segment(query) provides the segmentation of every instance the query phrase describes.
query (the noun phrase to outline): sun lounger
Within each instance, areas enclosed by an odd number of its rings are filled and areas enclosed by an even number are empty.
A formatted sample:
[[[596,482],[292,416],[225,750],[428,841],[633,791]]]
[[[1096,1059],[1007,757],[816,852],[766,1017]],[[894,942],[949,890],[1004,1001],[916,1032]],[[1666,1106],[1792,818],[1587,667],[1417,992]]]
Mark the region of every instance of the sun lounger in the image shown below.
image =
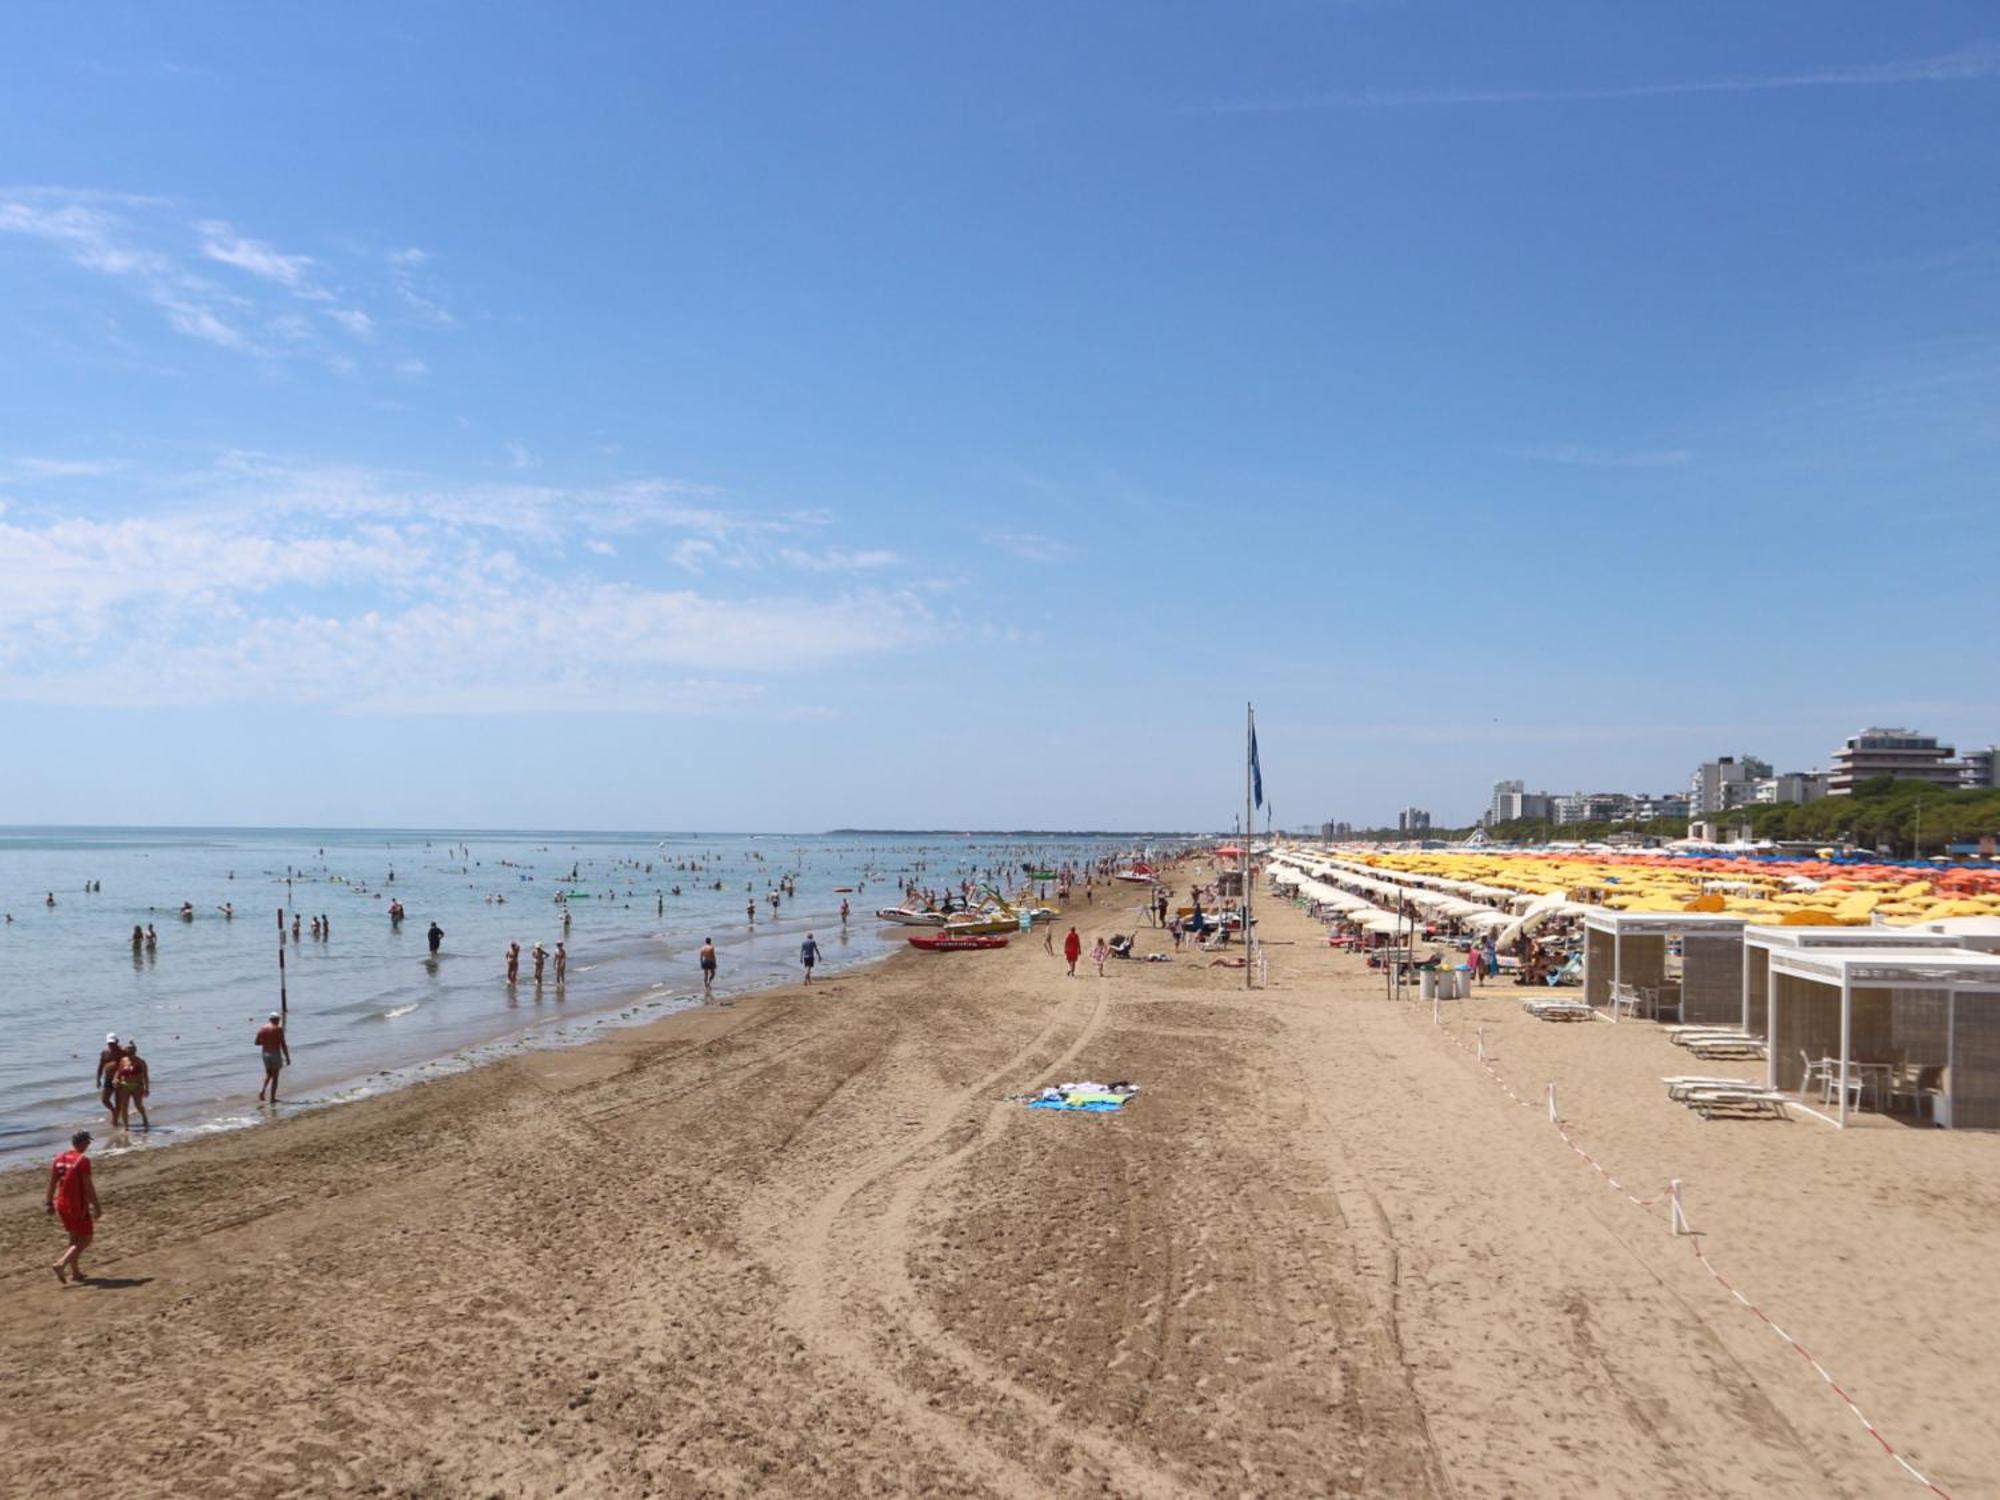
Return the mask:
[[[1724,1118],[1755,1118],[1788,1120],[1788,1096],[1766,1090],[1734,1089],[1692,1090],[1683,1101],[1705,1119]]]
[[[1742,1079],[1713,1076],[1680,1076],[1663,1078],[1670,1098],[1684,1102],[1689,1094],[1701,1091],[1743,1091],[1764,1092],[1764,1086],[1760,1083]]]
[[[1749,1038],[1720,1038],[1689,1043],[1687,1049],[1696,1056],[1708,1060],[1760,1060],[1766,1057],[1765,1043]]]
[[[1544,1021],[1576,1021],[1593,1019],[1596,1015],[1591,1007],[1581,1002],[1571,1001],[1530,1001],[1522,1002],[1524,1011]]]

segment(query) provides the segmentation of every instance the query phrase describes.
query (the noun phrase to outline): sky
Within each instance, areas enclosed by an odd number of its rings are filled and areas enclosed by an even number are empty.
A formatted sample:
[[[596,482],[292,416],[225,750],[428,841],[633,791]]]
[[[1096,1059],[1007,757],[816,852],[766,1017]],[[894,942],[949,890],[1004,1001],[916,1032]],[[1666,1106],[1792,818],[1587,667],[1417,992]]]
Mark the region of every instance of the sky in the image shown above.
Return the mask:
[[[812,830],[836,826],[1226,828],[1241,808],[1244,705],[1256,703],[1265,783],[1279,824],[1388,822],[1406,804],[1466,823],[1502,777],[1556,789],[1665,791],[1705,757],[1744,751],[1806,769],[1865,724],[1911,725],[1963,746],[2000,740],[2000,14],[1970,2],[1603,5],[1601,0],[1068,4],[53,4],[0,12],[0,821]]]

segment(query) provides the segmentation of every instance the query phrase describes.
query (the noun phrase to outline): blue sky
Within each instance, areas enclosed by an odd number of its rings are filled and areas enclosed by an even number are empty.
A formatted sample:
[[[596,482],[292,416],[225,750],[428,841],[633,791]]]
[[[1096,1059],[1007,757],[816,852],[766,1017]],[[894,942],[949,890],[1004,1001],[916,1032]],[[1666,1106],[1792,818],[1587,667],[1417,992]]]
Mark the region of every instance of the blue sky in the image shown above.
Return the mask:
[[[1239,799],[1242,703],[1257,700],[1267,780],[1280,820],[1386,820],[1406,802],[1464,821],[1500,776],[1561,789],[1664,789],[1702,757],[1741,749],[1807,767],[1863,723],[1911,723],[1965,744],[1999,739],[2000,17],[1979,4],[1469,4],[540,6],[405,4],[11,6],[0,28],[0,821],[310,822],[806,829],[838,825],[1225,825]]]

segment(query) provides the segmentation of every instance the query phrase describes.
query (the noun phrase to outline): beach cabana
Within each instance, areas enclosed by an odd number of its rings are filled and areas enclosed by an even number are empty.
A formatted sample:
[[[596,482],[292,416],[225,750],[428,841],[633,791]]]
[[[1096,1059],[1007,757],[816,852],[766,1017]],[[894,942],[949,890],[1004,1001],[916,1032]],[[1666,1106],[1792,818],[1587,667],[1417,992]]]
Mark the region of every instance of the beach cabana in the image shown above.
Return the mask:
[[[1742,947],[1745,918],[1721,913],[1630,911],[1591,906],[1585,910],[1584,979],[1586,1004],[1609,1008],[1617,985],[1656,995],[1655,1011],[1676,1008],[1682,1023],[1736,1025],[1742,1013]],[[1668,976],[1669,945],[1677,939],[1681,949],[1681,972],[1677,986]]]
[[[1812,1085],[1838,1094],[1837,1124],[1845,1125],[1850,1109],[1872,1100],[1878,1109],[1889,1109],[1899,1097],[1910,1097],[1920,1112],[1928,1101],[1932,1120],[1945,1127],[2000,1128],[2000,956],[1947,949],[1821,947],[1770,952],[1768,1083],[1773,1088],[1802,1094]]]
[[[1963,946],[1950,935],[1919,929],[1878,926],[1812,926],[1794,927],[1751,925],[1744,929],[1741,1028],[1752,1036],[1766,1037],[1771,957],[1775,952],[1814,949],[1896,948],[1946,950]]]

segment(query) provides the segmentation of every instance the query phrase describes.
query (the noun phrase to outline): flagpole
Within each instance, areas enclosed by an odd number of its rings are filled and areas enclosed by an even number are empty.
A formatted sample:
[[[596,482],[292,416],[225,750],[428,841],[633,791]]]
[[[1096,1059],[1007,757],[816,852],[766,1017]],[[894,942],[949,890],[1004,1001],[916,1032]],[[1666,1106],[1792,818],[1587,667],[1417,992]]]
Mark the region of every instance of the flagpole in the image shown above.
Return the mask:
[[[1243,930],[1245,953],[1245,991],[1253,987],[1254,963],[1254,946],[1251,903],[1250,846],[1254,834],[1253,803],[1255,737],[1253,705],[1246,704],[1246,797],[1244,825],[1246,833],[1241,845]]]

